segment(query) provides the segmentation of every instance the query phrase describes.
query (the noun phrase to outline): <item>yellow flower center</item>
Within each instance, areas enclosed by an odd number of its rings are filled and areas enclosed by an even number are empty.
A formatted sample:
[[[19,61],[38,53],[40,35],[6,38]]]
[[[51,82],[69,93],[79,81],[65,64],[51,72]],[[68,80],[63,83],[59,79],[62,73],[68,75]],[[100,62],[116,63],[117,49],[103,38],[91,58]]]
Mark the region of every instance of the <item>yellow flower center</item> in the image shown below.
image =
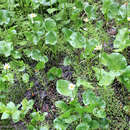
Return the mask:
[[[5,64],[4,67],[5,70],[7,70],[11,67],[10,66],[9,64]]]
[[[88,18],[86,18],[82,21],[87,22],[88,22]]]
[[[127,17],[127,20],[130,21],[130,17]]]
[[[75,86],[74,84],[69,84],[69,89],[72,90],[76,87]]]

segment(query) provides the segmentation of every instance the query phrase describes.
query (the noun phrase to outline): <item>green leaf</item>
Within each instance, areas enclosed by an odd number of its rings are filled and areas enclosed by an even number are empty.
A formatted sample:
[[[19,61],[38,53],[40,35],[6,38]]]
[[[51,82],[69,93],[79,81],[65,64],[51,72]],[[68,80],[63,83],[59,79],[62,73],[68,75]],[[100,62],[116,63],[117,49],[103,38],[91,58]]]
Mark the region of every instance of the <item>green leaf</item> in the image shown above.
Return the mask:
[[[99,82],[98,84],[101,86],[109,86],[114,80],[116,76],[116,74],[114,72],[110,71],[111,72],[106,72],[105,70],[94,67],[93,66],[93,70],[95,71],[96,75],[96,77]]]
[[[7,105],[7,108],[11,110],[15,110],[16,108],[15,104],[13,102],[9,102]]]
[[[6,110],[6,106],[1,102],[0,103],[0,113],[2,113]]]
[[[8,114],[5,112],[4,112],[1,117],[1,120],[8,119],[9,118],[9,114]]]
[[[40,0],[40,4],[44,5],[45,6],[50,6],[57,2],[57,0],[48,0],[50,1],[46,0]]]
[[[65,10],[61,10],[60,12],[55,15],[54,16],[55,20],[59,21],[64,19],[68,16],[66,16],[66,11]]]
[[[70,124],[75,121],[80,119],[81,117],[78,115],[70,115],[68,118],[64,119],[65,123]]]
[[[63,62],[64,66],[72,65],[71,64],[71,59],[69,57],[65,57],[64,60],[64,64]]]
[[[76,20],[77,20],[80,15],[81,11],[79,8],[77,8],[72,11],[70,16],[71,20],[75,21]]]
[[[51,18],[47,18],[46,20],[45,18],[45,27],[47,31],[51,31],[55,30],[56,26],[56,22],[52,19]]]
[[[86,46],[86,40],[84,36],[83,36],[78,32],[73,32],[71,36],[70,37],[69,42],[72,47],[77,48],[85,48]]]
[[[123,19],[126,18],[127,14],[127,8],[126,4],[123,4],[119,9],[118,15],[120,15]]]
[[[105,113],[104,109],[102,109],[94,108],[93,112],[94,116],[95,116],[99,118],[105,118],[106,117],[106,113]]]
[[[7,81],[13,84],[14,82],[14,73],[8,73],[2,77],[3,82],[4,81]]]
[[[76,128],[76,130],[89,130],[89,125],[86,123],[80,123]]]
[[[116,39],[114,41],[114,48],[118,49],[114,51],[118,52],[123,51],[123,50],[129,46],[130,46],[129,35],[129,33],[127,28],[123,28],[119,30],[117,36],[116,34]]]
[[[11,51],[13,50],[13,46],[11,42],[1,41],[0,42],[0,54],[6,55],[4,56],[7,57],[11,55]]]
[[[56,88],[59,94],[60,92],[61,95],[73,97],[74,96],[72,90],[69,89],[69,86],[70,82],[66,80],[58,80],[56,84]]]
[[[49,12],[47,13],[51,14],[59,9],[55,8],[50,8],[46,10]]]
[[[90,120],[92,121],[88,124],[91,126],[91,129],[97,129],[101,126],[100,125],[96,120]]]
[[[62,75],[62,69],[60,68],[53,67],[48,71],[47,76],[49,80],[54,80],[56,78],[60,78]]]
[[[72,30],[67,28],[63,28],[62,31],[64,34],[65,39],[68,40],[69,40],[71,35],[73,32]]]
[[[119,5],[117,2],[112,2],[111,7],[110,5],[110,9],[108,9],[107,16],[109,19],[117,18],[115,17],[118,15]]]
[[[28,83],[29,81],[29,75],[26,73],[24,73],[22,77],[22,79],[24,83]]]
[[[130,2],[128,2],[127,9],[127,16],[130,17]]]
[[[44,68],[45,67],[45,63],[43,62],[38,62],[35,68],[37,69],[35,70],[40,70]]]
[[[99,120],[100,128],[103,129],[109,129],[110,128],[109,125],[109,120],[108,120],[105,118]]]
[[[102,12],[106,17],[107,15],[107,18],[111,19],[115,18],[118,14],[118,8],[119,4],[118,3],[113,1],[114,0],[103,0],[102,11]]]
[[[22,112],[25,116],[27,112],[31,109],[32,109],[34,102],[33,100],[29,100],[29,101],[25,98],[24,100],[23,98],[21,105],[22,103]]]
[[[130,105],[126,105],[123,107],[123,111],[124,110],[126,114],[130,115]]]
[[[27,44],[27,41],[21,41],[17,43],[18,45],[23,46]]]
[[[42,56],[40,51],[37,49],[33,49],[31,53],[32,60],[33,59],[37,61],[41,61],[45,63],[49,60],[48,59],[46,56]]]
[[[87,41],[87,45],[85,51],[85,52],[87,55],[91,55],[94,50],[96,47],[96,46],[100,44],[98,40],[94,39],[90,39]]]
[[[68,110],[68,105],[63,101],[57,101],[56,100],[55,105],[57,108],[61,109],[62,113],[63,112]]]
[[[46,63],[48,60],[47,56],[41,54],[40,50],[37,49],[33,49],[32,51],[28,49],[24,50],[24,52],[27,56],[32,58],[33,60],[40,61]]]
[[[122,54],[118,53],[110,53],[112,54],[103,53],[101,57],[101,60],[102,64],[103,64],[108,67],[108,69],[113,71],[118,72],[121,70],[125,69],[127,66],[127,62],[125,58]]]
[[[54,121],[54,128],[57,130],[66,130],[68,126],[68,124],[67,124],[58,118],[57,117]]]
[[[35,45],[37,45],[37,44],[40,40],[41,36],[40,38],[40,35],[35,32],[36,33],[32,32],[24,32],[25,35],[27,40],[30,42],[31,42]]]
[[[49,31],[45,36],[45,42],[46,44],[55,45],[57,42],[57,36],[56,32],[52,31]]]
[[[18,110],[12,114],[12,119],[15,123],[19,121],[20,119],[20,117],[21,111]]]
[[[119,78],[118,76],[118,80],[122,83],[127,87],[128,91],[130,91],[130,65],[128,66],[127,67],[120,76]]]
[[[88,104],[92,105],[90,104],[95,104],[97,100],[95,95],[93,91],[89,90],[88,90],[84,92],[82,96],[83,98],[83,103],[86,105],[90,105]]]
[[[0,10],[0,25],[7,24],[9,24],[10,20],[10,16],[9,11],[5,10]]]
[[[89,5],[88,3],[86,4],[84,9],[86,14],[87,14],[88,18],[92,20],[96,19],[96,7],[92,5]]]
[[[78,77],[76,85],[78,86],[78,87],[82,85],[85,89],[92,88],[90,89],[94,89],[95,88],[91,85],[92,84],[83,79],[79,78]]]
[[[8,35],[4,38],[8,41],[11,41],[15,40],[15,39],[17,35],[17,33],[15,29],[15,25],[14,27],[9,28],[7,32]]]
[[[91,115],[86,113],[85,113],[82,118],[82,119],[84,122],[88,122],[92,121]]]
[[[19,59],[23,56],[22,55],[19,51],[14,51],[13,50],[12,55],[15,59]]]
[[[33,125],[29,124],[27,127],[28,129],[26,130],[37,130]]]
[[[37,122],[43,122],[45,120],[45,116],[48,114],[45,112],[46,113],[34,112],[30,114],[32,115],[31,116],[32,118],[31,123],[33,123],[33,124]]]
[[[46,124],[45,126],[40,126],[39,130],[49,130],[49,128]]]

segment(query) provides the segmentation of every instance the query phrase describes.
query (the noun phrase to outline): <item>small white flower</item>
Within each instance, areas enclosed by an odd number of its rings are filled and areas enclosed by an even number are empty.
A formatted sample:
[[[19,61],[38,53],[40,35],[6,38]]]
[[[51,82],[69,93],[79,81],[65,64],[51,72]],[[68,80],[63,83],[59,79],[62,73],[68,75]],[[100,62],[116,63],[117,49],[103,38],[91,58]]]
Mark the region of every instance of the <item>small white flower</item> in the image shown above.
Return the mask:
[[[127,20],[130,21],[130,17],[127,17]]]
[[[97,45],[95,49],[93,50],[101,50],[102,49],[102,45]]]
[[[10,65],[6,63],[5,62],[4,69],[7,70],[10,68]]]
[[[73,99],[75,98],[71,98],[71,101],[75,100]]]
[[[70,90],[74,90],[75,89],[75,85],[71,83],[70,83],[68,87]]]
[[[88,22],[89,21],[88,18],[84,18],[83,20],[84,22]]]
[[[34,18],[38,15],[34,13],[30,13],[32,14],[29,14],[30,19],[31,18]]]
[[[75,10],[76,8],[74,5],[73,9]]]
[[[85,31],[89,30],[87,28],[83,28],[84,32]]]

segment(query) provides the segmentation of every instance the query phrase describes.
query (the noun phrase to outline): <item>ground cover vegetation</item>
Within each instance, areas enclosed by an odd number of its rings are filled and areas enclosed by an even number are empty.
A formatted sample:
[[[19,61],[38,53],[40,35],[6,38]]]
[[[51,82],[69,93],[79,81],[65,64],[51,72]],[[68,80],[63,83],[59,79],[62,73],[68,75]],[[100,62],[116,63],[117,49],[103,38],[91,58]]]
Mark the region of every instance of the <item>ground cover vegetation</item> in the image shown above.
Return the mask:
[[[130,20],[130,2],[126,0],[0,0],[0,130],[110,130],[128,130],[129,126],[130,104],[129,105],[130,95],[130,41],[129,36],[130,32],[129,28]]]

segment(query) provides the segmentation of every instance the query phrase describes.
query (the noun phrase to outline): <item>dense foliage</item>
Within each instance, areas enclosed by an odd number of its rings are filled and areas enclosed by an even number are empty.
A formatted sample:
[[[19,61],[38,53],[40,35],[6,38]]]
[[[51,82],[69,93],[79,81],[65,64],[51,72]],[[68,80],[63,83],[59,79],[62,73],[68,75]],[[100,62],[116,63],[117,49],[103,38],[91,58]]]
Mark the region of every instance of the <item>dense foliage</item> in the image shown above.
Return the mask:
[[[116,0],[36,0],[1,0],[0,3],[0,118],[0,130],[7,124],[17,127],[18,123],[22,125],[21,129],[36,130],[47,130],[51,129],[62,130],[82,130],[105,129],[128,129],[127,117],[130,113],[129,103],[127,102],[128,94],[130,91],[130,78],[129,53],[130,41],[129,36],[130,32],[129,28],[130,16],[130,3],[126,1]],[[108,102],[107,98],[112,97],[108,93],[114,92],[118,86],[125,91],[119,95],[127,94],[123,97],[122,106],[120,112],[123,113],[123,117],[127,125],[117,128],[112,127],[113,118],[111,118],[111,110],[113,105],[112,101]],[[52,121],[49,121],[51,116],[51,110],[53,114]],[[14,129],[12,127],[8,129]]]

